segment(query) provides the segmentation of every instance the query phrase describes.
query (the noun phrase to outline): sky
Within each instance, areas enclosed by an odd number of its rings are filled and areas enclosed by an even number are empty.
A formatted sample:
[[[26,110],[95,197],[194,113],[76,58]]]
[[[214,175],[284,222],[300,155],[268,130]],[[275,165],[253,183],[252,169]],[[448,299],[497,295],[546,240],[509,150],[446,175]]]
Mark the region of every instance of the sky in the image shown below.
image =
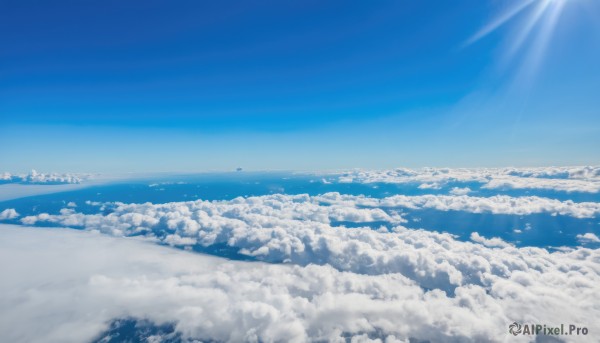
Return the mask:
[[[600,163],[600,14],[600,5],[596,0],[326,1],[217,1],[4,1],[0,2],[0,171],[22,172],[32,169],[67,172],[130,172],[231,170],[239,166],[247,170],[317,170],[353,168],[582,165]]]

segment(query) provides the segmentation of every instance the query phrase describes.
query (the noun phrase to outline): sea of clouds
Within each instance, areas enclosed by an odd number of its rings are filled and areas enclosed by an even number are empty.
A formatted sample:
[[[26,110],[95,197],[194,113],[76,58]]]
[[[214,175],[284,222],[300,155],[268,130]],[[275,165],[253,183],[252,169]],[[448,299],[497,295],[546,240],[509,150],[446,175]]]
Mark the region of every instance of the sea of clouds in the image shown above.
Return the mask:
[[[261,342],[351,341],[356,342],[486,342],[531,341],[531,337],[509,335],[507,326],[512,322],[553,325],[574,324],[589,328],[589,336],[561,337],[566,342],[597,342],[600,332],[600,250],[592,248],[600,239],[593,231],[576,236],[582,246],[551,251],[535,247],[516,247],[502,239],[471,232],[470,241],[460,241],[452,234],[405,228],[404,209],[427,209],[513,215],[546,214],[585,218],[599,218],[600,203],[565,201],[537,196],[470,196],[470,188],[453,187],[448,194],[399,195],[377,198],[333,192],[313,196],[281,194],[236,198],[231,200],[155,203],[87,202],[98,209],[95,213],[79,212],[76,203],[70,203],[58,213],[41,213],[22,216],[13,208],[0,211],[0,220],[17,220],[24,225],[50,224],[84,230],[42,229],[5,225],[0,227],[0,261],[0,274],[6,277],[0,286],[0,335],[12,341],[77,342],[99,338],[117,318],[137,318],[161,325],[171,324],[180,339],[192,341]],[[543,182],[550,182],[555,190],[593,193],[598,181],[598,167],[571,168],[468,170],[427,169],[417,172],[397,169],[383,172],[358,171],[337,175],[342,182],[417,182],[435,187],[459,180],[477,181],[488,187],[499,179],[533,179],[542,181],[521,183],[545,189]],[[196,253],[209,246],[224,247],[255,262],[236,261]],[[147,338],[154,343],[166,338],[159,335]]]
[[[0,331],[5,340],[13,342],[82,342],[94,339],[116,318],[143,318],[158,324],[171,323],[184,340],[239,342],[304,342],[308,341],[355,342],[407,342],[411,340],[439,342],[492,342],[509,341],[526,342],[531,338],[509,336],[507,326],[514,321],[552,324],[571,323],[588,326],[590,333],[597,333],[600,328],[597,319],[600,314],[597,295],[600,290],[599,252],[587,249],[551,254],[542,249],[490,248],[483,245],[453,241],[451,237],[419,231],[399,234],[402,240],[423,248],[411,258],[440,260],[453,256],[452,264],[465,266],[458,269],[463,279],[451,295],[439,289],[424,289],[411,277],[401,273],[365,274],[343,271],[331,265],[309,264],[305,266],[234,261],[159,246],[135,238],[116,238],[91,232],[60,229],[36,229],[3,225],[0,231],[0,260],[12,262],[0,264],[0,274],[7,276],[0,285]],[[594,342],[596,336],[565,337],[567,342]],[[473,271],[468,265],[477,265],[479,274],[475,278],[465,275]],[[484,284],[465,282],[468,278],[484,280]],[[162,337],[154,336],[147,341],[160,342]]]

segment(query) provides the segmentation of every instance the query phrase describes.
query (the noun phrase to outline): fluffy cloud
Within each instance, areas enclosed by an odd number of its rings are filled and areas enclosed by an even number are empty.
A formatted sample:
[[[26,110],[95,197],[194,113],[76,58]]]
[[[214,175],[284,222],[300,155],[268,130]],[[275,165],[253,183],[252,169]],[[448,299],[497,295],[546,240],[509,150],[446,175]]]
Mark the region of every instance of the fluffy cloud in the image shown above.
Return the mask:
[[[489,285],[489,275],[503,276],[517,265],[521,269],[536,258],[545,259],[555,255],[546,255],[533,248],[517,249],[496,240],[483,240],[476,236],[474,240],[485,245],[505,248],[505,254],[482,248],[480,244],[458,244],[452,235],[403,228],[400,224],[404,221],[393,208],[398,206],[449,210],[466,208],[474,212],[512,213],[521,214],[546,211],[584,215],[597,214],[597,207],[590,206],[535,197],[513,198],[502,196],[487,198],[473,198],[466,196],[395,196],[382,199],[328,193],[321,196],[295,195],[274,195],[234,199],[230,201],[196,201],[161,204],[107,204],[105,210],[112,210],[107,214],[78,214],[72,209],[63,209],[59,215],[42,214],[23,218],[22,222],[29,225],[42,221],[99,231],[118,236],[144,236],[167,244],[181,246],[203,246],[224,245],[244,255],[268,262],[286,262],[300,265],[317,264],[328,264],[339,270],[365,274],[401,273],[426,288],[436,288],[451,292],[457,287],[468,284]],[[385,221],[396,225],[393,230],[373,230],[367,227],[350,229],[334,225],[338,221],[359,223]]]
[[[0,220],[14,219],[15,218],[19,217],[19,213],[14,209],[10,208],[11,209],[6,209],[1,212],[0,213]]]
[[[582,235],[580,234],[575,237],[581,242],[584,243],[600,243],[600,238],[596,235],[593,233],[586,233]]]
[[[7,172],[0,174],[0,180],[20,183],[25,184],[79,184],[90,176],[86,174],[58,173],[40,173],[33,169],[30,173],[26,174],[13,175]]]
[[[505,168],[504,170],[506,174],[523,177],[545,178],[564,179],[600,179],[600,167],[585,166],[583,167],[551,167],[529,168]]]
[[[538,178],[530,177],[500,176],[492,179],[482,186],[483,188],[492,189],[541,189],[571,192],[579,192],[598,193],[600,190],[600,180],[559,179]]]
[[[494,169],[459,169],[437,168],[424,168],[419,170],[415,170],[404,168],[398,168],[391,170],[357,170],[341,174],[338,178],[339,182],[346,183],[354,182],[363,183],[409,183],[432,184],[444,184],[451,181],[458,182],[486,182],[488,176]]]
[[[371,199],[365,198],[356,200],[360,204],[371,204],[382,207],[404,207],[414,209],[434,209],[444,211],[463,211],[473,213],[487,213],[500,214],[527,215],[541,213],[557,214],[581,218],[592,218],[600,215],[600,203],[592,202],[583,202],[577,203],[569,200],[565,201],[534,196],[518,197],[513,197],[502,195],[498,195],[490,197],[483,197],[436,195],[408,196],[397,195],[381,199]]]
[[[436,183],[425,183],[418,186],[419,189],[432,189],[437,190],[442,188],[440,184]]]
[[[361,183],[396,183],[401,184],[416,183],[421,184],[418,188],[438,188],[451,182],[466,183],[481,183],[484,188],[495,189],[509,188],[514,189],[544,189],[571,192],[581,192],[596,193],[600,192],[600,167],[550,167],[548,168],[483,168],[471,169],[427,168],[416,170],[401,168],[391,170],[371,171],[356,170],[338,175],[338,181],[344,183],[356,182]]]
[[[343,272],[326,265],[291,266],[230,261],[144,243],[135,239],[112,238],[74,230],[17,228],[5,226],[0,228],[0,259],[13,262],[0,264],[3,281],[0,285],[0,335],[8,341],[49,342],[78,342],[91,340],[108,327],[110,320],[126,317],[143,318],[159,324],[172,323],[182,338],[231,342],[247,341],[276,342],[336,341],[376,339],[407,342],[412,339],[436,342],[529,341],[528,337],[508,337],[507,327],[512,321],[546,324],[574,323],[589,327],[590,336],[564,336],[565,341],[595,342],[594,333],[599,332],[597,297],[600,287],[599,254],[597,250],[579,249],[569,252],[550,253],[541,249],[491,248],[421,231],[405,231],[395,234],[435,259],[444,261],[449,254],[437,255],[439,249],[445,250],[463,263],[482,267],[479,278],[486,280],[486,285],[467,283],[456,288],[453,297],[438,290],[424,290],[409,278],[400,274],[368,275]]]
[[[473,213],[485,213],[519,215],[526,215],[542,213],[547,213],[553,215],[564,215],[579,218],[592,218],[600,215],[600,203],[592,202],[581,202],[577,203],[569,200],[565,201],[535,196],[513,197],[502,195],[487,197],[477,197],[462,195],[457,196],[451,195],[426,195],[414,196],[398,195],[382,198],[372,198],[363,196],[345,195],[335,192],[312,197],[314,201],[327,205],[345,206],[351,208],[379,208],[383,209],[398,208],[421,209],[433,209],[443,211],[461,211]]]
[[[489,247],[502,247],[500,248],[510,247],[511,245],[499,238],[493,237],[495,238],[487,239],[476,232],[474,232],[470,235],[470,239],[483,245]]]
[[[465,195],[471,192],[471,189],[467,187],[463,188],[455,187],[451,189],[449,193],[453,195]]]

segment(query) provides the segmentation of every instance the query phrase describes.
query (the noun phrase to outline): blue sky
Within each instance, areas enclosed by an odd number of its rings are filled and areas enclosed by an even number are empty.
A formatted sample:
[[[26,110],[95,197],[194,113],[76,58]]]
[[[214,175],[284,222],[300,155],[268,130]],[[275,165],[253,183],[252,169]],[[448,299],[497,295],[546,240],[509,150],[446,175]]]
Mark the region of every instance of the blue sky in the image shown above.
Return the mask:
[[[600,5],[594,0],[536,0],[502,25],[474,42],[471,38],[525,2],[516,0],[472,1],[258,1],[254,2],[146,1],[4,1],[0,6],[0,151],[0,169],[18,172],[33,168],[56,171],[185,171],[228,170],[240,166],[250,169],[307,169],[412,167],[600,164],[600,66]],[[551,3],[544,11],[539,11],[542,3]]]

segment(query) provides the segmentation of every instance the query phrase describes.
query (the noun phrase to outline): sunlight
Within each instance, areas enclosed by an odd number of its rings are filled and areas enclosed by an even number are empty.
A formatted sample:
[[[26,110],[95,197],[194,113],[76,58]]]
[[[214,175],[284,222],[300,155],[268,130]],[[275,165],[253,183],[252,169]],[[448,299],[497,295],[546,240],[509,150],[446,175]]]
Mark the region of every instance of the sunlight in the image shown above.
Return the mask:
[[[513,59],[521,51],[526,50],[523,56],[523,62],[519,73],[527,79],[532,77],[540,64],[550,42],[554,30],[561,14],[567,1],[565,0],[527,0],[519,2],[494,19],[477,32],[463,44],[468,46],[477,42],[504,26],[511,22],[517,22],[514,35],[510,40],[509,46],[504,53],[504,60],[508,61]]]
[[[507,11],[495,19],[490,23],[485,26],[481,29],[463,44],[466,46],[470,45],[480,40],[500,27],[512,19],[536,1],[534,0],[527,0],[520,3]]]
[[[484,38],[506,24],[514,20],[521,14],[527,14],[527,18],[518,30],[519,32],[513,43],[509,51],[509,55],[513,54],[524,42],[537,27],[540,27],[538,38],[546,43],[556,24],[566,2],[566,0],[525,0],[509,9],[486,25],[465,42],[465,46],[475,43]]]

